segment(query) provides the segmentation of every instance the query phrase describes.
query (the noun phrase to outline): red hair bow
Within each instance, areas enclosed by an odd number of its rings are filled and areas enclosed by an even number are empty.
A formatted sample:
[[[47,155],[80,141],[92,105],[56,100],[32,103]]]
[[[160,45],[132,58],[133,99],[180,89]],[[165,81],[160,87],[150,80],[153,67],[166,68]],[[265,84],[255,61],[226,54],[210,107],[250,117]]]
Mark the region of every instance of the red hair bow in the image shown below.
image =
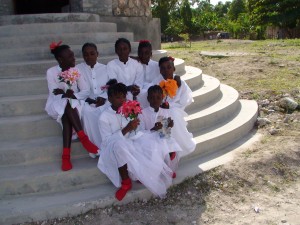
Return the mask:
[[[54,50],[55,49],[61,45],[62,41],[57,42],[59,43],[52,42],[49,47],[50,47],[50,50]]]
[[[148,40],[140,40],[139,43],[150,43],[150,41]]]
[[[175,60],[173,57],[169,56],[169,58],[168,56],[169,60],[171,60],[173,63]]]

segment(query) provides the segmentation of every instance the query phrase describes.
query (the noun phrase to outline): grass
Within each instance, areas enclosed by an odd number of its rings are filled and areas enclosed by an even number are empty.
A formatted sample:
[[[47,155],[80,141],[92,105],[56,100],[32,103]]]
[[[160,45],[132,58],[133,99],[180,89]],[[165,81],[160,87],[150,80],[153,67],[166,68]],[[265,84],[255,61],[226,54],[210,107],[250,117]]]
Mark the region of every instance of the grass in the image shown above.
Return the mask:
[[[217,78],[223,83],[230,85],[239,91],[251,91],[254,100],[262,96],[261,92],[268,92],[278,94],[288,92],[294,89],[300,89],[300,39],[294,39],[292,40],[269,40],[257,41],[235,40],[223,40],[219,41],[215,40],[191,42],[191,48],[183,47],[180,42],[166,43],[162,43],[162,49],[167,50],[169,55],[185,60],[186,65],[194,66],[202,69],[205,74],[211,75]],[[229,62],[228,57],[218,57],[217,53],[242,53],[246,54],[242,56],[231,56]],[[217,57],[212,57],[201,55],[201,51],[215,52]]]

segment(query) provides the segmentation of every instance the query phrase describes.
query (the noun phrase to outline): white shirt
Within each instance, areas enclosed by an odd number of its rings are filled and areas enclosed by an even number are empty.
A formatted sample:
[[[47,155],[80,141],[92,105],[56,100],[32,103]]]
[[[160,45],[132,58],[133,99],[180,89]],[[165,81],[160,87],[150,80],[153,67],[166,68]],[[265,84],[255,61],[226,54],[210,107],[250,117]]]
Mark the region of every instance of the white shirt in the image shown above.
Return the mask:
[[[104,98],[107,99],[107,94],[106,90],[101,90],[101,87],[105,86],[109,79],[108,77],[106,65],[97,62],[94,66],[93,68],[92,68],[84,62],[82,63],[81,63],[76,66],[80,71],[87,82],[89,86],[90,91],[89,98],[95,99],[95,98],[99,97],[99,96]]]
[[[109,79],[117,79],[117,81],[122,83],[126,85],[127,86],[135,84],[141,88],[143,87],[144,80],[143,69],[142,64],[133,59],[129,58],[127,62],[125,64],[118,59],[111,60],[107,65],[107,68]]]
[[[167,109],[159,108],[158,112],[155,112],[153,107],[148,107],[142,110],[142,114],[139,115],[140,123],[141,121],[140,125],[141,129],[150,130],[154,127],[155,123],[161,121],[162,118],[167,118],[170,117],[169,110],[170,109]],[[161,118],[159,118],[160,116]]]

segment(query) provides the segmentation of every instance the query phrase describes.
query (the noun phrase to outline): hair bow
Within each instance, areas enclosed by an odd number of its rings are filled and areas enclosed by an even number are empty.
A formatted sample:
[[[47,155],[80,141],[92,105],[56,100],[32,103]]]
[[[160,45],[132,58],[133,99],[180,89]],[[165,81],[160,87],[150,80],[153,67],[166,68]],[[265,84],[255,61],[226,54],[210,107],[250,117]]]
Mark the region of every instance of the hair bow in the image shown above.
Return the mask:
[[[150,41],[148,40],[141,40],[139,41],[140,45],[142,43],[150,43]]]
[[[169,61],[170,59],[173,63],[175,60],[173,57],[169,56],[168,55]]]
[[[59,46],[61,45],[62,41],[57,42],[59,43],[52,42],[49,47],[50,47],[50,50],[54,50],[55,49]]]

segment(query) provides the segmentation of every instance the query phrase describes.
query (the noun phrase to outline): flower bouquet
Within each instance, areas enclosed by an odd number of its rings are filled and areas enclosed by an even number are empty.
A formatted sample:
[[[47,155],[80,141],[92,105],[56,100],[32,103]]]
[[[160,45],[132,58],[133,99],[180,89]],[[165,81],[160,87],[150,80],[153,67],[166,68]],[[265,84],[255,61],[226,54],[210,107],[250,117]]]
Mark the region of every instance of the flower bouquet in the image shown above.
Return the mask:
[[[177,83],[174,79],[168,79],[166,80],[162,80],[159,84],[160,88],[161,87],[163,91],[163,97],[165,98],[164,102],[167,106],[168,105],[167,98],[168,97],[172,98],[176,95],[177,91],[178,88]]]
[[[64,82],[68,87],[68,89],[72,89],[72,85],[76,83],[80,76],[80,75],[79,71],[75,68],[71,68],[65,71],[61,71],[63,72],[59,73],[58,78],[60,82]],[[71,102],[71,99],[70,100]]]
[[[139,102],[135,100],[128,100],[122,104],[117,111],[117,113],[122,115],[123,116],[127,119],[133,120],[137,118],[139,114],[143,113],[142,112],[142,109]],[[136,136],[136,131],[134,133]],[[131,135],[131,132],[130,133]]]

